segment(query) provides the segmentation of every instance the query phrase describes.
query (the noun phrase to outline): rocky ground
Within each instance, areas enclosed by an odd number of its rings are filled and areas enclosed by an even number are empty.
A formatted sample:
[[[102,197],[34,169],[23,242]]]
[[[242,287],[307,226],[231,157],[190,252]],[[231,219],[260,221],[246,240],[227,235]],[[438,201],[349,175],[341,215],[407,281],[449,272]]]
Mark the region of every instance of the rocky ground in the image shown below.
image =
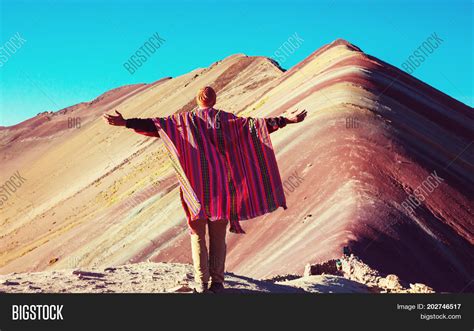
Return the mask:
[[[193,271],[192,266],[187,264],[142,262],[140,263],[110,267],[104,269],[94,268],[89,270],[69,269],[31,273],[14,273],[0,276],[0,292],[13,293],[193,293]],[[256,279],[230,273],[226,273],[226,293],[360,293],[375,293],[400,292],[429,293],[434,291],[424,284],[406,284],[395,275],[389,275],[383,276],[352,255],[349,257],[345,256],[337,260],[331,260],[321,264],[307,265],[304,275],[285,275],[274,277],[270,279]]]
[[[349,256],[345,256],[336,260],[331,260],[321,264],[311,265],[307,265],[305,269],[304,278],[314,274],[325,274],[338,275],[348,280],[363,284],[370,288],[372,292],[387,293],[434,293],[433,289],[421,283],[414,283],[414,284],[403,281],[395,274],[382,275],[378,271],[373,269],[358,258],[352,254]]]

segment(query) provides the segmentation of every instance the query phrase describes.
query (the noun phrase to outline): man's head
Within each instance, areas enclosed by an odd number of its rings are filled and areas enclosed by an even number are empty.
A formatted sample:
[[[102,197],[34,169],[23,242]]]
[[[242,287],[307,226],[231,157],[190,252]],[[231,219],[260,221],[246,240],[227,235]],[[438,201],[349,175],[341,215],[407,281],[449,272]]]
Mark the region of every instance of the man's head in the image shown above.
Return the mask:
[[[205,108],[212,107],[215,105],[216,101],[216,94],[213,88],[207,86],[203,88],[201,88],[198,92],[196,99],[197,103],[200,108]]]

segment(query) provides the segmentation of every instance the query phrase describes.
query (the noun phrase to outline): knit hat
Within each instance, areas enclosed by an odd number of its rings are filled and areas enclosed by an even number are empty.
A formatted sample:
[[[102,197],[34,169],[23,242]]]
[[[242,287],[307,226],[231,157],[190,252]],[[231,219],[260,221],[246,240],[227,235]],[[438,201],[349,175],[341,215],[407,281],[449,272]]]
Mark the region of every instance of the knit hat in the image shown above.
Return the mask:
[[[196,99],[198,106],[202,107],[202,108],[215,106],[216,100],[216,94],[213,88],[207,86],[205,87],[200,89],[196,97]]]

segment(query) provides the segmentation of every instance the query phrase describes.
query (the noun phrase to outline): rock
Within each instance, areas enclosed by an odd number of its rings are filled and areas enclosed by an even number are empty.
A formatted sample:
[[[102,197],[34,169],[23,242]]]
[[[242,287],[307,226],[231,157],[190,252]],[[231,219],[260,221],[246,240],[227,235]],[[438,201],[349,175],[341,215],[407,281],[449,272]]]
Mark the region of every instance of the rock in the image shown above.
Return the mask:
[[[303,276],[305,277],[310,276],[312,275],[311,270],[311,263],[310,265],[309,263],[305,265]]]
[[[57,262],[59,259],[58,257],[55,257],[51,259],[50,260],[48,263],[50,265],[51,265]]]
[[[335,275],[342,275],[340,266],[337,264],[339,260],[329,260],[323,263],[313,264],[307,264],[305,267],[304,274],[305,276],[318,275],[324,274]]]
[[[74,273],[72,274],[84,277],[90,277],[101,278],[106,276],[107,275],[103,273],[93,272],[84,271],[78,270],[76,270],[72,272]]]
[[[297,279],[301,277],[300,275],[286,274],[282,275],[280,275],[268,278],[259,279],[262,281],[279,282],[290,280]]]
[[[399,276],[397,276],[393,274],[389,274],[384,278],[380,278],[378,283],[380,287],[390,289],[390,290],[395,289],[400,289],[403,287],[402,286],[398,277]]]
[[[410,284],[410,292],[415,293],[434,293],[434,290],[428,286],[424,284],[420,283],[416,283],[414,284]]]

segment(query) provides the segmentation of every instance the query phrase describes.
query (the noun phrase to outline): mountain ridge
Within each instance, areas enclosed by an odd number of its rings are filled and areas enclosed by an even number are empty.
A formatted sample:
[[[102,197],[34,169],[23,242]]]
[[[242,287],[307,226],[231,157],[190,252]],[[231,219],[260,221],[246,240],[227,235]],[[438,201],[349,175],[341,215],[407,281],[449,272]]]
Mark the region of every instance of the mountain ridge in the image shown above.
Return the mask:
[[[247,233],[243,236],[229,235],[228,270],[256,278],[302,272],[306,264],[322,262],[339,256],[344,247],[348,247],[372,267],[384,273],[393,273],[410,282],[421,282],[440,291],[473,291],[470,281],[474,278],[472,209],[474,157],[470,151],[473,134],[472,109],[439,93],[382,61],[364,53],[357,47],[341,39],[320,48],[294,67],[284,72],[268,59],[237,54],[216,62],[208,68],[196,70],[123,95],[108,94],[109,100],[90,105],[80,128],[68,129],[64,120],[23,134],[5,129],[1,141],[11,143],[1,147],[3,158],[0,170],[8,175],[18,169],[28,179],[18,192],[19,197],[10,199],[1,211],[0,240],[0,273],[57,269],[95,265],[104,266],[144,261],[190,263],[189,241],[176,180],[160,141],[136,135],[128,130],[107,127],[99,118],[102,113],[116,108],[127,117],[167,116],[178,110],[188,110],[192,107],[195,93],[201,86],[217,84],[218,94],[217,107],[244,116],[286,116],[297,107],[308,109],[308,118],[300,124],[286,127],[271,135],[283,181],[287,188],[295,172],[303,181],[286,191],[289,210],[276,212],[242,223]],[[443,179],[411,213],[402,205],[434,171]],[[395,69],[402,78],[396,79]]]

